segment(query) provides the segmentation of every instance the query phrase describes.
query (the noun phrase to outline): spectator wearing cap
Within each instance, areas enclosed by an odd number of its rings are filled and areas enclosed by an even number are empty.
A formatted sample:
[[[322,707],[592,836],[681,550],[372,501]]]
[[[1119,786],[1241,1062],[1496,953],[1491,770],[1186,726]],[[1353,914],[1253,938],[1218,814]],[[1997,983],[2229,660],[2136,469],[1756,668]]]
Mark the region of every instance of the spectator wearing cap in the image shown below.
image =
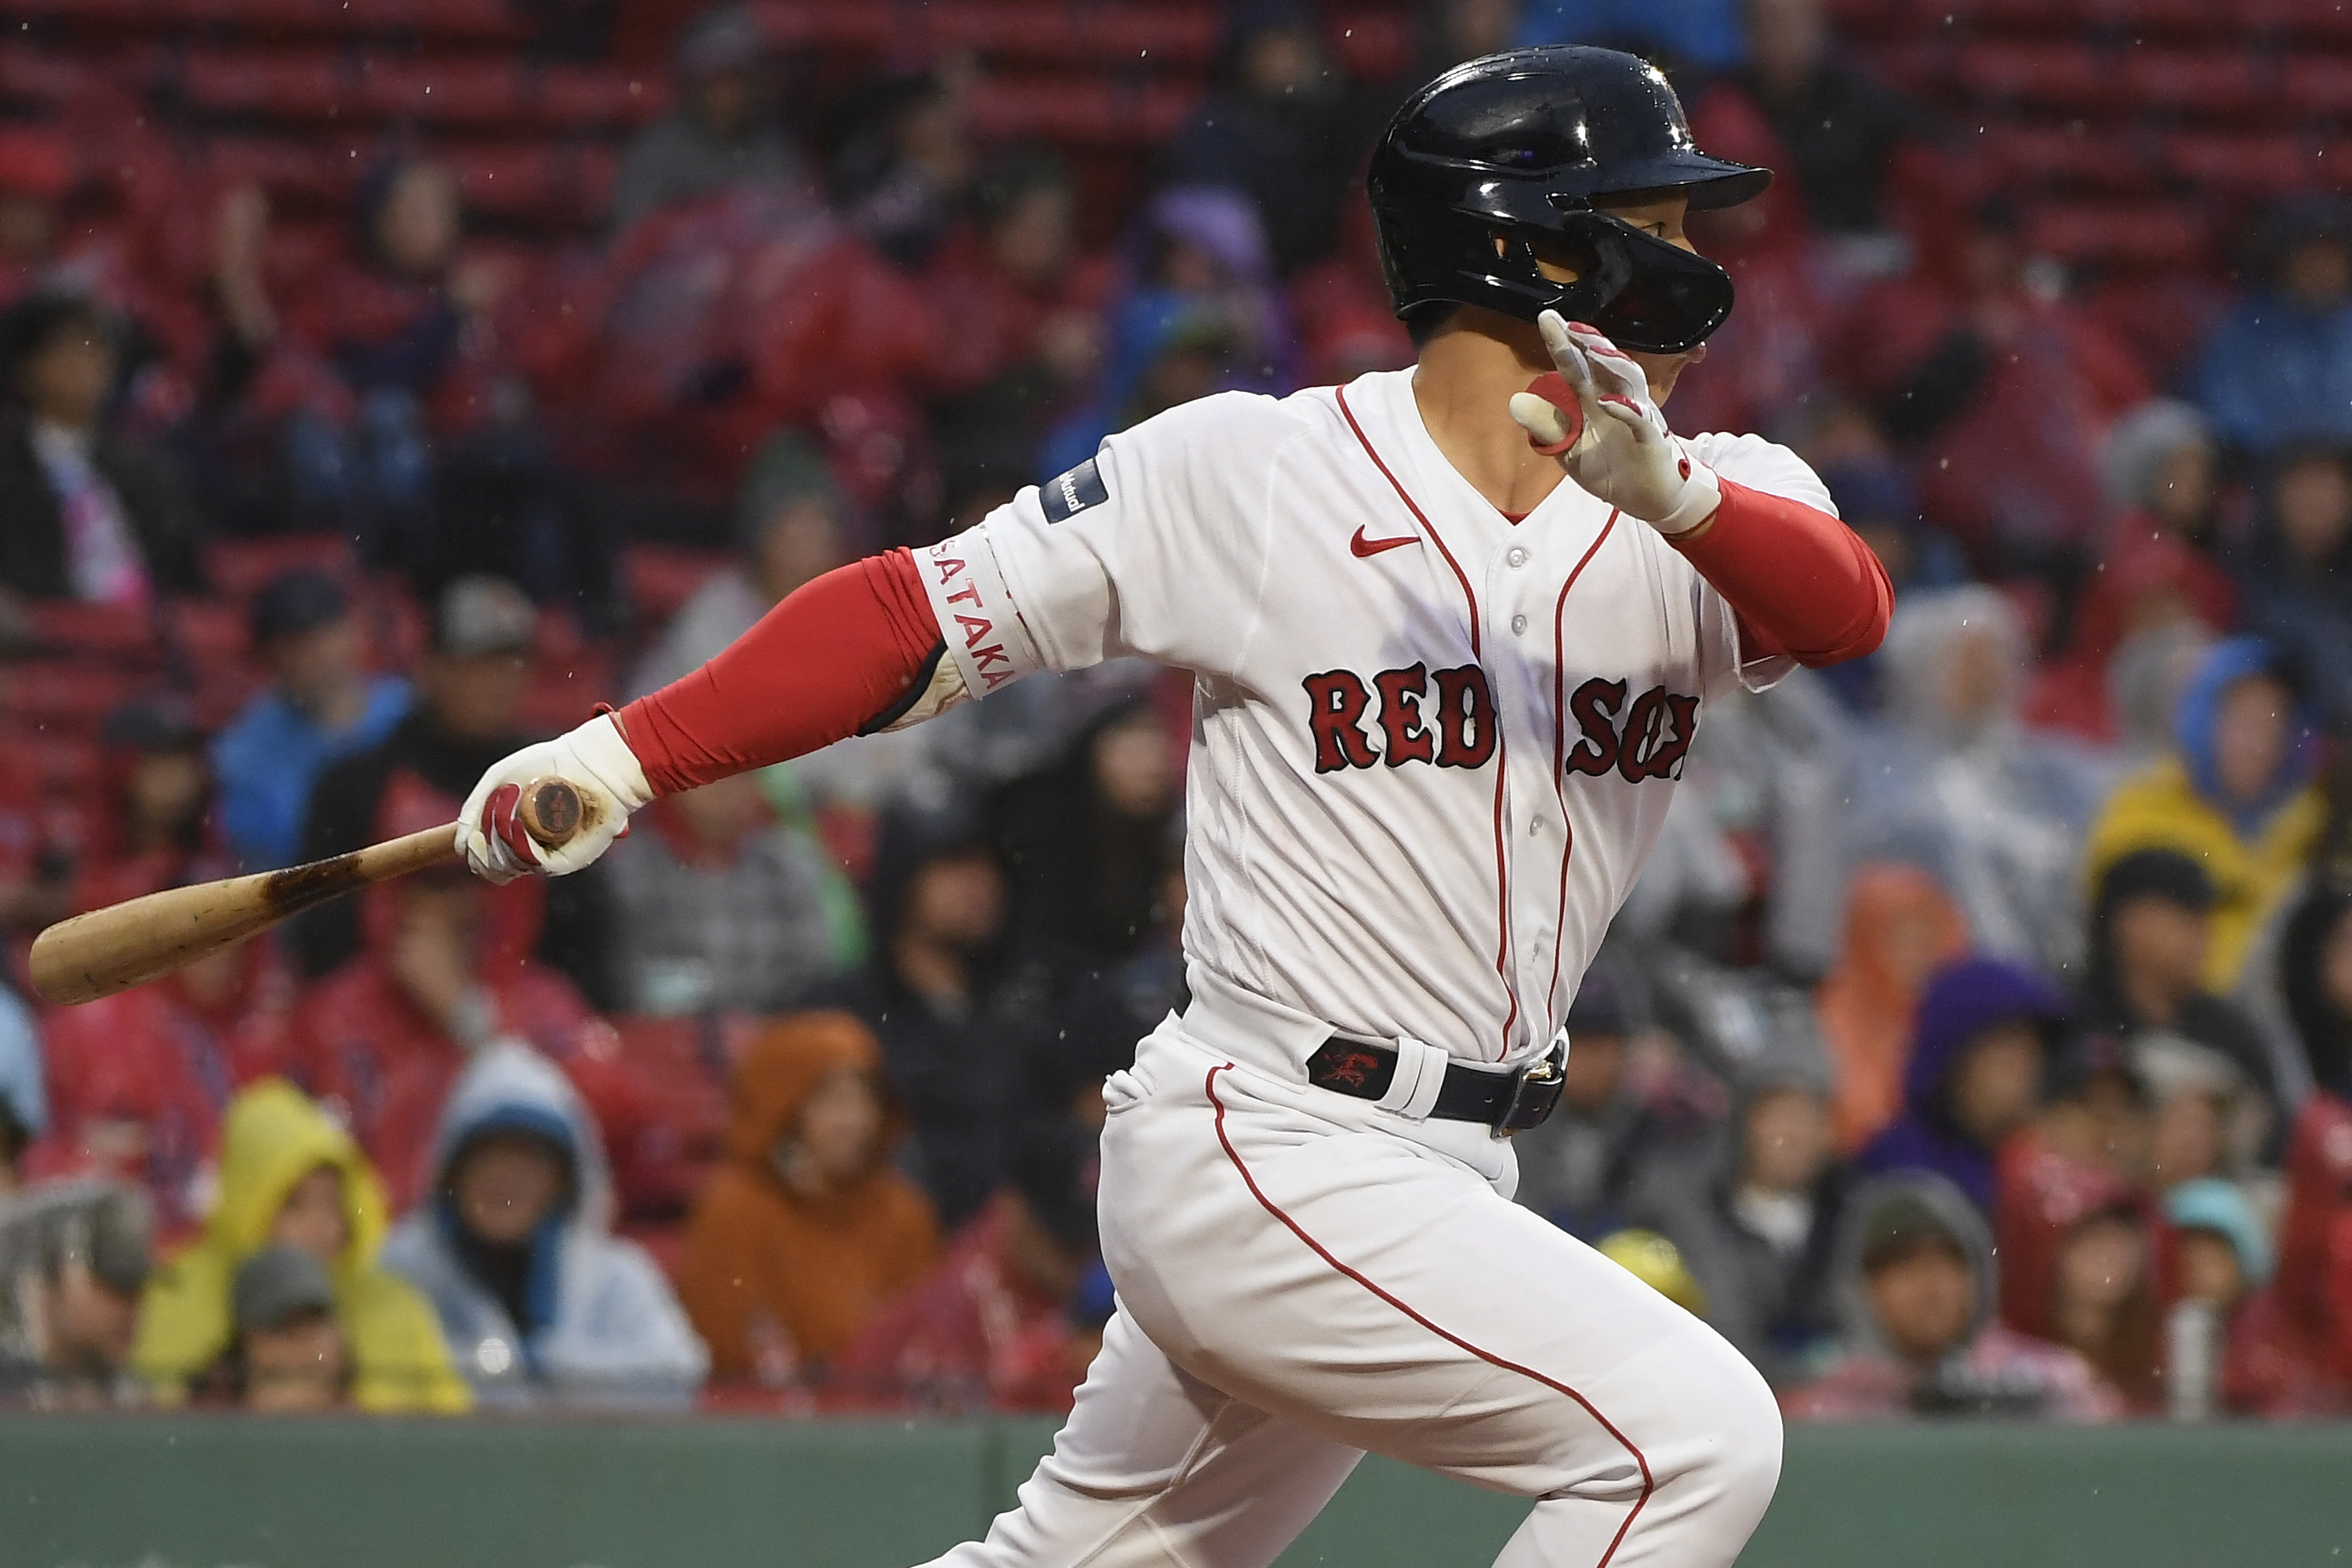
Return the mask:
[[[175,694],[161,693],[128,703],[109,717],[100,732],[101,769],[87,812],[72,894],[78,910],[99,908],[167,887],[228,874],[229,867],[211,817],[213,784],[205,737],[188,701]]]
[[[523,1047],[499,1044],[478,1056],[454,1085],[434,1136],[429,1193],[394,1229],[384,1248],[383,1266],[412,1281],[433,1303],[457,1363],[484,1407],[646,1407],[684,1405],[700,1384],[709,1360],[659,1268],[640,1247],[613,1236],[614,1188],[595,1122],[575,1089],[556,1064]]]
[[[136,1391],[124,1376],[131,1359],[142,1291],[149,1273],[152,1221],[143,1196],[135,1189],[99,1179],[48,1184],[0,1207],[0,1405],[29,1403],[38,1407],[85,1407],[128,1402]]]
[[[539,614],[520,591],[500,578],[471,577],[450,584],[435,603],[429,647],[417,670],[415,703],[378,745],[349,753],[325,769],[310,792],[298,858],[306,861],[344,853],[438,820],[453,821],[475,782],[494,763],[531,739],[520,726],[519,713],[530,675]],[[553,965],[592,1000],[609,1001],[611,974],[603,946],[609,927],[604,879],[594,869],[562,879],[524,879],[491,893],[488,912],[497,929],[500,962],[514,963],[533,953]],[[289,928],[289,944],[301,975],[320,977],[350,959],[361,946],[362,900],[342,900],[310,912]]]
[[[313,1253],[296,1246],[275,1245],[257,1252],[237,1268],[231,1290],[231,1347],[197,1386],[196,1402],[226,1404],[262,1414],[306,1414],[335,1409],[348,1403],[351,1372],[348,1349],[337,1317],[333,1282],[325,1264]]]
[[[2098,884],[2090,923],[2090,952],[2077,1009],[2080,1024],[2135,1046],[2143,1038],[2173,1036],[2215,1053],[2242,1075],[2269,1107],[2284,1103],[2284,1089],[2252,1022],[2231,1002],[2208,990],[2210,946],[2218,937],[2217,892],[2199,861],[2171,849],[2140,849],[2112,862]]]
[[[2256,268],[2263,284],[2240,300],[2215,330],[2190,381],[2223,444],[2236,451],[2262,458],[2299,440],[2352,443],[2352,222],[2339,202],[2305,198],[2290,204],[2272,217]]]
[[[211,752],[222,829],[243,870],[272,869],[293,863],[299,850],[305,810],[315,781],[334,761],[382,743],[408,710],[413,692],[404,679],[366,669],[366,635],[342,586],[324,573],[300,568],[271,580],[251,604],[251,644],[271,672],[272,681],[215,740]]]
[[[680,1293],[698,1331],[709,1345],[714,1379],[740,1386],[792,1391],[819,1380],[875,1316],[924,1277],[938,1258],[938,1228],[929,1202],[889,1162],[905,1131],[883,1084],[881,1050],[867,1026],[841,1012],[803,1012],[768,1023],[749,1043],[733,1068],[726,1156],[695,1202],[677,1272]]]
[[[267,1079],[240,1093],[225,1118],[218,1198],[200,1238],[176,1255],[149,1281],[140,1310],[135,1365],[166,1402],[180,1400],[230,1348],[235,1335],[235,1287],[240,1267],[275,1245],[300,1247],[322,1263],[332,1282],[336,1313],[352,1365],[352,1402],[368,1412],[460,1413],[471,1405],[467,1384],[453,1371],[431,1308],[415,1289],[379,1264],[386,1217],[383,1190],[352,1135],[285,1079]]]
[[[1837,1243],[1832,1270],[1843,1333],[1836,1359],[1819,1379],[1784,1396],[1783,1410],[1794,1419],[1989,1416],[2102,1422],[2122,1414],[2121,1400],[2071,1351],[2021,1335],[1995,1320],[1999,1272],[1987,1221],[1960,1189],[1932,1173],[1911,1171],[1874,1180],[1853,1194]]]
[[[1943,1176],[1988,1215],[1995,1203],[1995,1157],[2008,1138],[2025,1125],[2039,1102],[2050,1037],[2066,1016],[2065,996],[2038,973],[2001,960],[1973,955],[1945,965],[1931,978],[1920,996],[1905,1076],[1902,1113],[1859,1151],[1853,1164],[1861,1174],[1924,1170]]]
[[[925,1407],[961,1410],[1015,1408],[1068,1411],[1084,1370],[1061,1351],[1072,1334],[1068,1310],[1099,1253],[1095,1206],[1099,1162],[1096,1131],[1079,1124],[1044,1122],[1026,1130],[1012,1153],[1006,1184],[953,1241],[929,1277],[869,1325],[841,1358],[835,1376],[845,1390],[860,1396],[908,1399]]]
[[[1833,1144],[1828,1064],[1818,1053],[1783,1048],[1767,1051],[1738,1071],[1733,1113],[1711,1136],[1659,1151],[1649,1163],[1632,1205],[1633,1214],[1676,1248],[1705,1305],[1700,1313],[1779,1387],[1798,1378],[1835,1331],[1829,1268],[1845,1181]]]
[[[620,231],[663,206],[700,198],[740,185],[802,177],[802,161],[776,121],[767,70],[768,47],[751,7],[730,3],[706,11],[685,30],[674,58],[677,105],[638,134],[624,155],[614,186],[614,226]]]
[[[961,802],[933,807],[909,801],[892,807],[881,820],[866,897],[873,949],[865,969],[813,992],[809,1005],[839,1008],[863,1020],[880,1041],[888,1087],[911,1123],[910,1170],[950,1230],[972,1216],[1002,1183],[1006,1136],[1043,1002],[1034,984],[1004,962],[1008,881],[981,817]]]
[[[2143,848],[2173,850],[2199,863],[2212,888],[2211,936],[2202,972],[2208,989],[2224,994],[2235,987],[2256,936],[2295,887],[2320,832],[2326,806],[2315,783],[2317,742],[2298,677],[2277,647],[2258,638],[2236,638],[2213,647],[2181,697],[2174,725],[2174,755],[2117,785],[2093,826],[2084,857],[2094,885],[2123,857]]]
[[[10,415],[0,433],[0,587],[28,599],[72,600],[141,611],[161,595],[194,591],[202,585],[199,522],[177,478],[160,456],[110,428],[107,418],[119,366],[112,328],[98,306],[80,295],[42,290],[16,304],[0,322],[0,356]]]
[[[49,1120],[42,1044],[30,1010],[14,990],[0,985],[0,1205],[26,1184],[25,1157],[29,1147],[46,1132]]]

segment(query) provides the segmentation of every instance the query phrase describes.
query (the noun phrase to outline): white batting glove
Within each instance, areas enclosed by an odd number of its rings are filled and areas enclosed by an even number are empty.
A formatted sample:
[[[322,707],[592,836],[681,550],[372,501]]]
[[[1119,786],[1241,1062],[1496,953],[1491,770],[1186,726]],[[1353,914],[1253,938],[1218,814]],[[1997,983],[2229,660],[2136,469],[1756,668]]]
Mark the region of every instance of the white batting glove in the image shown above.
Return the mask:
[[[640,763],[610,714],[601,714],[558,738],[521,748],[489,769],[470,793],[460,814],[458,846],[470,869],[490,881],[502,884],[531,871],[562,876],[577,870],[596,859],[626,829],[628,816],[654,797]],[[532,840],[519,816],[522,788],[534,780],[562,778],[578,791],[583,807],[581,826],[562,847],[551,850]]]
[[[1672,537],[1707,521],[1720,504],[1720,489],[1712,470],[1691,457],[1653,401],[1642,369],[1600,332],[1586,325],[1566,323],[1556,311],[1545,310],[1538,325],[1558,370],[1511,398],[1508,408],[1538,449],[1559,458],[1570,478],[1595,498]]]

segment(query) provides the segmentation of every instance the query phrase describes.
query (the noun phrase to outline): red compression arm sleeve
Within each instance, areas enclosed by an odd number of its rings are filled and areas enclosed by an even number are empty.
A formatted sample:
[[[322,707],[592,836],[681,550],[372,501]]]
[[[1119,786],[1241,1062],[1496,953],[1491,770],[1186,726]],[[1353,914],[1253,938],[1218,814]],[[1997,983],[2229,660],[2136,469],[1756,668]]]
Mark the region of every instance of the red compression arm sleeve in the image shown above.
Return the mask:
[[[1811,668],[1863,657],[1876,648],[1887,629],[1894,595],[1883,566],[1867,545],[1835,516],[1804,504],[1718,479],[1722,502],[1711,521],[1673,543],[1732,606],[1749,637],[1748,654],[1785,654]]]
[[[628,704],[614,716],[656,795],[667,795],[801,755],[894,719],[927,682],[945,647],[910,552],[901,549],[838,568],[803,584],[713,660],[667,687]]]

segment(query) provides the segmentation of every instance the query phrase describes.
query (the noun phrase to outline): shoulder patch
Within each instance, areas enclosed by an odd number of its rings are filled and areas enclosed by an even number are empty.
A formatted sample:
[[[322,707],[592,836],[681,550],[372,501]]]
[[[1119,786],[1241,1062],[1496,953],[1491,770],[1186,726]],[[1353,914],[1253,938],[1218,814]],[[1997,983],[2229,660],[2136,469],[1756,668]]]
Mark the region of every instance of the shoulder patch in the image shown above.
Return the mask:
[[[1085,510],[1108,500],[1108,489],[1100,476],[1095,459],[1090,458],[1042,486],[1040,499],[1045,521],[1050,524],[1058,523]]]

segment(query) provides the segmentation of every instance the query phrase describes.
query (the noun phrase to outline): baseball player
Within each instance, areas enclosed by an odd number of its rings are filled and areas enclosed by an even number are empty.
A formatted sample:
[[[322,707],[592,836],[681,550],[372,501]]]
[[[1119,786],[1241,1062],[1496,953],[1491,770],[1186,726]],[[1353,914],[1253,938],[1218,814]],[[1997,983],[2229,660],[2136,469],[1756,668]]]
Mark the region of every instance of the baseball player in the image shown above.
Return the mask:
[[[1028,674],[1139,654],[1195,673],[1185,943],[1193,1003],[1154,1030],[1108,1087],[1099,1204],[1103,1247],[1120,1305],[1057,1445],[986,1537],[940,1560],[959,1568],[1250,1568],[1272,1563],[1370,1449],[1535,1501],[1498,1562],[1513,1568],[1729,1564],[1769,1501],[1780,1460],[1780,1418],[1763,1379],[1716,1333],[1615,1265],[1512,1203],[1512,1132],[1538,1123],[1557,1099],[1569,1000],[1656,836],[1704,710],[1725,691],[1874,647],[1891,608],[1886,577],[1798,457],[1754,437],[1673,435],[1658,406],[1733,304],[1730,280],[1684,240],[1683,214],[1753,197],[1770,174],[1700,153],[1665,79],[1633,56],[1571,47],[1510,52],[1456,67],[1411,97],[1385,132],[1368,181],[1390,287],[1420,347],[1418,366],[1278,399],[1227,393],[1180,406],[1105,441],[1095,457],[937,546],[868,559],[808,584],[701,671],[491,769],[466,805],[465,853],[489,878],[577,869],[654,796],[926,717]],[[515,820],[520,784],[551,773],[580,787],[594,822],[560,852],[539,851]]]

